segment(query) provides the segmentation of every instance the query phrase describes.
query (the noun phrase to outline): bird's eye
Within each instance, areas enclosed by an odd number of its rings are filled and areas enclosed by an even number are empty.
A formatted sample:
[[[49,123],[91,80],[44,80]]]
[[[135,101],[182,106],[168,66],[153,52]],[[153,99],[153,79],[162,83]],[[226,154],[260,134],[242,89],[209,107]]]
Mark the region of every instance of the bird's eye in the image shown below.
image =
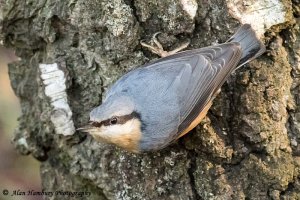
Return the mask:
[[[112,117],[110,120],[110,124],[114,125],[117,124],[118,120],[117,117]]]

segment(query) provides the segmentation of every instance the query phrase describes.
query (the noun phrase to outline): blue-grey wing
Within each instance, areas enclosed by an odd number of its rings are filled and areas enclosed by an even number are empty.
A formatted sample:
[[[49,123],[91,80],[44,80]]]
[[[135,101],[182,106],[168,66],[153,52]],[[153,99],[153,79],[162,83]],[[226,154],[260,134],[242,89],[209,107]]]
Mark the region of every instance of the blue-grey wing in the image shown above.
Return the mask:
[[[228,43],[189,51],[181,52],[159,60],[152,64],[147,65],[148,68],[161,68],[165,66],[170,66],[169,70],[172,71],[172,65],[175,66],[179,63],[183,66],[177,78],[181,80],[175,83],[177,83],[176,89],[178,102],[180,106],[180,124],[177,131],[177,136],[187,128],[197,117],[205,107],[210,100],[214,97],[219,89],[230,74],[235,68],[239,62],[242,55],[240,47],[238,43]]]

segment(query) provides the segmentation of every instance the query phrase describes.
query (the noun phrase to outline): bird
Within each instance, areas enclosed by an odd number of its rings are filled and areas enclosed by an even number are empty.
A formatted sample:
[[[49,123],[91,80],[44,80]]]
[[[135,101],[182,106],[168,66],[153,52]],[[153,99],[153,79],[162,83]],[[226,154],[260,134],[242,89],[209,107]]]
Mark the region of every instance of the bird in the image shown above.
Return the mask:
[[[142,46],[149,48],[154,53],[160,54],[162,58],[146,64],[131,71],[124,75],[113,84],[107,92],[104,100],[101,105],[91,110],[90,115],[90,123],[78,130],[89,133],[97,141],[112,144],[134,153],[152,152],[160,150],[171,144],[197,126],[206,115],[221,87],[233,71],[251,61],[261,55],[265,52],[265,45],[259,40],[250,24],[243,24],[232,37],[224,43],[206,47],[178,52],[180,50],[187,47],[188,43],[170,53],[163,50],[162,45],[155,39],[156,48],[141,41]]]

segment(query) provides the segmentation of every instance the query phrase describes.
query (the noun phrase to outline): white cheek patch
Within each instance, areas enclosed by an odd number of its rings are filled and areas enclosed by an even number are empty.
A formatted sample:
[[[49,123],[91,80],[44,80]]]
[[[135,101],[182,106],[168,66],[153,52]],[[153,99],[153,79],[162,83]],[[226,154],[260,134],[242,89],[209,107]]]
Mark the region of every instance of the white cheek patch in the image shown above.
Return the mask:
[[[115,136],[124,134],[128,134],[132,132],[136,127],[135,128],[136,123],[133,121],[137,119],[132,119],[123,124],[118,124],[114,125],[106,126],[101,127],[101,135],[111,136]]]
[[[107,126],[102,126],[99,128],[95,128],[94,131],[90,131],[90,133],[97,141],[109,143],[114,144],[118,146],[126,149],[133,152],[138,152],[139,150],[139,144],[141,137],[142,133],[141,132],[141,124],[139,120],[134,118],[130,120],[123,124],[119,124]]]
[[[125,131],[124,129],[125,129],[123,124],[121,125],[117,124],[117,125],[104,126],[100,129],[102,129],[101,133],[102,131],[102,134],[109,136],[110,136],[114,135],[119,134]]]

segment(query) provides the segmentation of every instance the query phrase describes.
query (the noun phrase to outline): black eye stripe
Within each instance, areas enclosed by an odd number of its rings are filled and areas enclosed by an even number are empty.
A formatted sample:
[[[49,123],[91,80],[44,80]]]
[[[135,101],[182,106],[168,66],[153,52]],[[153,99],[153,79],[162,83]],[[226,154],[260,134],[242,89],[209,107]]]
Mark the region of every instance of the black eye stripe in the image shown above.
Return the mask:
[[[91,122],[90,124],[95,127],[101,127],[102,123],[100,122]]]
[[[91,125],[95,127],[108,126],[112,126],[118,124],[124,124],[128,121],[134,118],[138,119],[142,119],[140,118],[140,114],[136,112],[132,112],[131,114],[127,115],[119,116],[115,116],[109,119],[104,120],[100,122],[92,122]],[[116,123],[115,123],[111,120],[114,118],[116,118]]]

